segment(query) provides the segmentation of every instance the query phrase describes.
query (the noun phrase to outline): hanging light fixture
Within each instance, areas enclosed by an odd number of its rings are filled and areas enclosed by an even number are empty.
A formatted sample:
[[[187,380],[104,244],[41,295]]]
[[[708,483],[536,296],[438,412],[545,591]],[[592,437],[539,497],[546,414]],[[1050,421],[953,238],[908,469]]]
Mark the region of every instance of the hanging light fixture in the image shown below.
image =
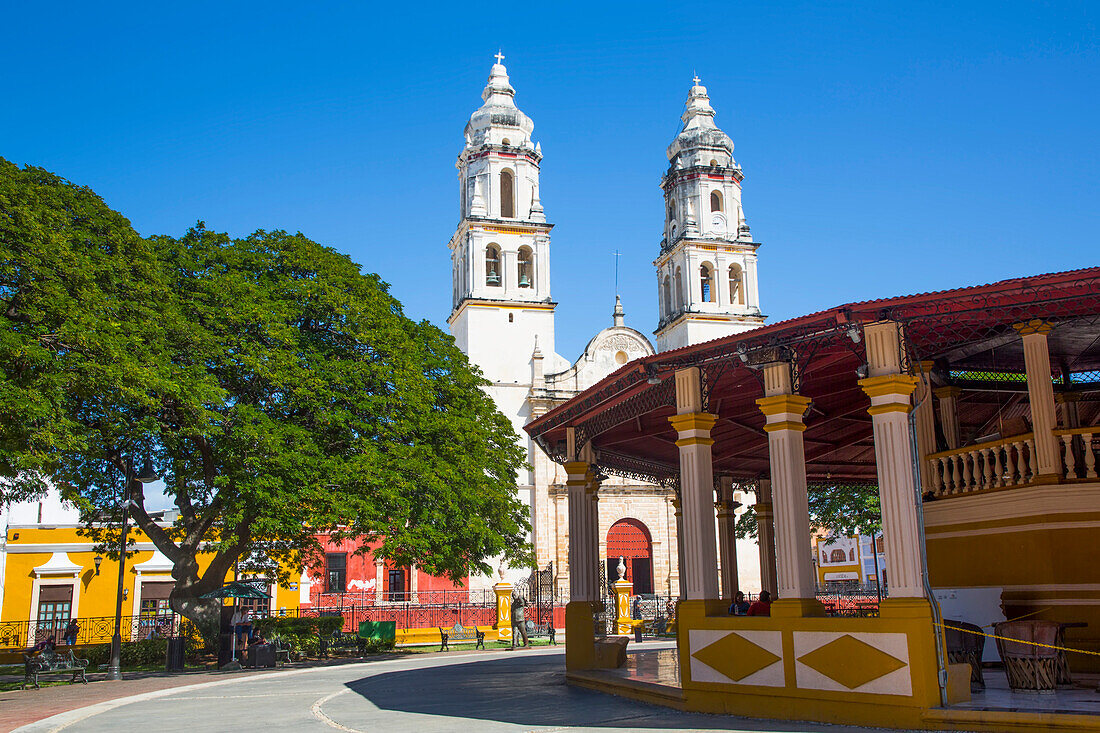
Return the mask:
[[[95,568],[95,574],[97,577],[100,573],[100,567],[103,560],[102,556],[97,554],[93,559],[94,564]]]

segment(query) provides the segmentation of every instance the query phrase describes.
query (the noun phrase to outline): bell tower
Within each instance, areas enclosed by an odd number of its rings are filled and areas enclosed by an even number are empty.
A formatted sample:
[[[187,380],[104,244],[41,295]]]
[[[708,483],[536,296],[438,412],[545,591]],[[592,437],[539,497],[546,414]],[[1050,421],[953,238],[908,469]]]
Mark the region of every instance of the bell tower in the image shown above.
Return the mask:
[[[667,149],[669,167],[661,182],[665,203],[665,228],[660,253],[654,263],[657,271],[659,323],[655,334],[659,353],[762,326],[765,318],[760,311],[757,284],[757,250],[761,245],[753,240],[741,206],[742,169],[733,159],[733,141],[713,123],[715,114],[704,86],[695,76],[682,117],[683,128]]]
[[[554,304],[550,296],[550,230],[539,197],[541,146],[532,140],[533,121],[515,106],[515,93],[499,52],[482,95],[483,105],[471,115],[464,132],[465,144],[457,160],[460,212],[459,224],[449,243],[453,272],[453,308],[448,322],[457,344],[491,381],[500,386],[522,385],[525,397],[531,381],[531,357],[536,341],[547,353],[554,353]],[[498,398],[498,403],[520,428],[523,421]]]

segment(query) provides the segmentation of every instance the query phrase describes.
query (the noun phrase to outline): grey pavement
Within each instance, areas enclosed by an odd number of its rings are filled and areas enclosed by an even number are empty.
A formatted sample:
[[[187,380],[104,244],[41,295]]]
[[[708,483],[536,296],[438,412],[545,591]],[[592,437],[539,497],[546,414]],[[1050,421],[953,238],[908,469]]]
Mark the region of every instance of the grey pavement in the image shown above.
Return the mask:
[[[242,730],[365,733],[434,733],[438,731],[590,731],[614,729],[636,731],[797,731],[864,732],[869,729],[815,724],[791,724],[680,712],[565,685],[562,649],[535,649],[512,652],[456,653],[443,657],[412,657],[228,679],[158,691],[101,703],[55,716],[17,729],[17,733],[116,733],[127,730],[151,730],[157,733]]]

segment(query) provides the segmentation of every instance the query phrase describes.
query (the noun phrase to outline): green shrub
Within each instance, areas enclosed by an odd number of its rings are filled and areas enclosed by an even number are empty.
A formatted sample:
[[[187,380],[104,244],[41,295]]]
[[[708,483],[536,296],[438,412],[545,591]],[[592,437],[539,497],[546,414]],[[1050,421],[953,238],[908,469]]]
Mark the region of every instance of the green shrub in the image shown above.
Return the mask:
[[[365,653],[371,654],[374,653],[379,653],[392,650],[395,646],[395,641],[392,639],[387,639],[371,638],[366,641],[365,646]]]
[[[165,663],[167,652],[167,639],[161,638],[122,643],[121,648],[121,666],[128,667],[152,666]],[[89,667],[94,668],[100,665],[105,665],[110,663],[111,644],[103,644],[86,648],[85,655],[89,662]]]

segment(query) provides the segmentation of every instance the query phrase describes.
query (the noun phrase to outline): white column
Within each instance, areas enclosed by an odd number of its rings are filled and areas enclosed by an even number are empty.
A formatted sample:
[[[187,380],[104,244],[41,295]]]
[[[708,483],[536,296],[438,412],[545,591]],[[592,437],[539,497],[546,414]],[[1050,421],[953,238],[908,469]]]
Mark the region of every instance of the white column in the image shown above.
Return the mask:
[[[768,434],[776,540],[778,597],[782,601],[791,600],[792,604],[784,604],[784,615],[800,615],[810,612],[816,603],[815,580],[812,563],[804,444],[802,434],[805,429],[803,416],[810,402],[808,398],[792,393],[790,366],[787,362],[769,364],[764,368],[765,394],[757,403],[766,419],[765,430]]]
[[[917,384],[917,378],[901,373],[899,325],[893,322],[881,322],[864,326],[869,376],[858,382],[873,403],[868,411],[872,417],[876,460],[890,597],[924,598],[925,594],[922,575],[921,542],[917,518],[918,508],[913,478],[913,446],[908,423],[911,396]]]
[[[375,592],[375,603],[381,603],[384,601],[384,594],[383,590],[384,586],[384,561],[381,559],[375,559],[375,576],[376,581]],[[321,588],[325,588],[323,584]]]
[[[701,388],[698,368],[690,367],[676,372],[677,414],[669,418],[679,437],[675,444],[679,447],[680,460],[681,497],[683,517],[683,555],[681,559],[681,585],[685,600],[718,599],[716,539],[714,529],[712,452],[713,439],[709,436],[717,417],[701,411]]]
[[[774,597],[778,595],[774,519],[770,478],[762,478],[757,481],[756,502],[754,508],[757,519],[757,536],[760,564],[761,590],[766,590]]]
[[[596,600],[604,598],[606,593],[604,588],[600,588],[599,569],[602,559],[600,552],[600,534],[598,504],[599,500],[598,493],[601,482],[597,468],[590,464],[587,476],[588,481],[585,488],[588,507],[586,519],[589,539],[592,555],[592,561],[590,598]]]
[[[936,451],[936,444],[934,422],[934,414],[930,376],[933,366],[932,362],[925,361],[920,363],[920,376],[914,396],[916,406],[914,408],[917,436],[917,448],[921,469],[922,494],[934,490],[933,472],[935,468],[934,462],[926,460],[926,456]]]
[[[1037,319],[1021,324],[1013,326],[1020,334],[1023,342],[1029,401],[1037,462],[1036,482],[1051,483],[1060,481],[1062,464],[1058,448],[1058,441],[1053,432],[1057,425],[1047,335],[1053,328],[1045,322]]]
[[[733,481],[731,477],[724,476],[719,478],[719,487],[717,507],[719,557],[721,568],[721,586],[722,598],[732,601],[738,589],[738,568],[735,531],[736,515],[733,506]]]
[[[941,426],[948,448],[952,450],[960,446],[960,434],[957,407],[957,399],[961,392],[960,387],[950,386],[935,388],[933,392],[939,402]]]
[[[409,587],[410,593],[410,602],[415,604],[419,603],[418,594],[418,569],[416,565],[412,564],[409,569],[410,575]]]
[[[676,568],[675,575],[676,581],[677,597],[682,600],[684,599],[684,585],[682,579],[682,571],[684,560],[683,531],[683,516],[682,505],[679,495],[673,500],[676,540]]]
[[[595,600],[592,593],[594,582],[592,575],[596,565],[588,520],[591,505],[586,492],[589,463],[581,461],[572,461],[564,463],[568,478],[567,483],[569,527],[569,565],[570,601],[586,601]]]

